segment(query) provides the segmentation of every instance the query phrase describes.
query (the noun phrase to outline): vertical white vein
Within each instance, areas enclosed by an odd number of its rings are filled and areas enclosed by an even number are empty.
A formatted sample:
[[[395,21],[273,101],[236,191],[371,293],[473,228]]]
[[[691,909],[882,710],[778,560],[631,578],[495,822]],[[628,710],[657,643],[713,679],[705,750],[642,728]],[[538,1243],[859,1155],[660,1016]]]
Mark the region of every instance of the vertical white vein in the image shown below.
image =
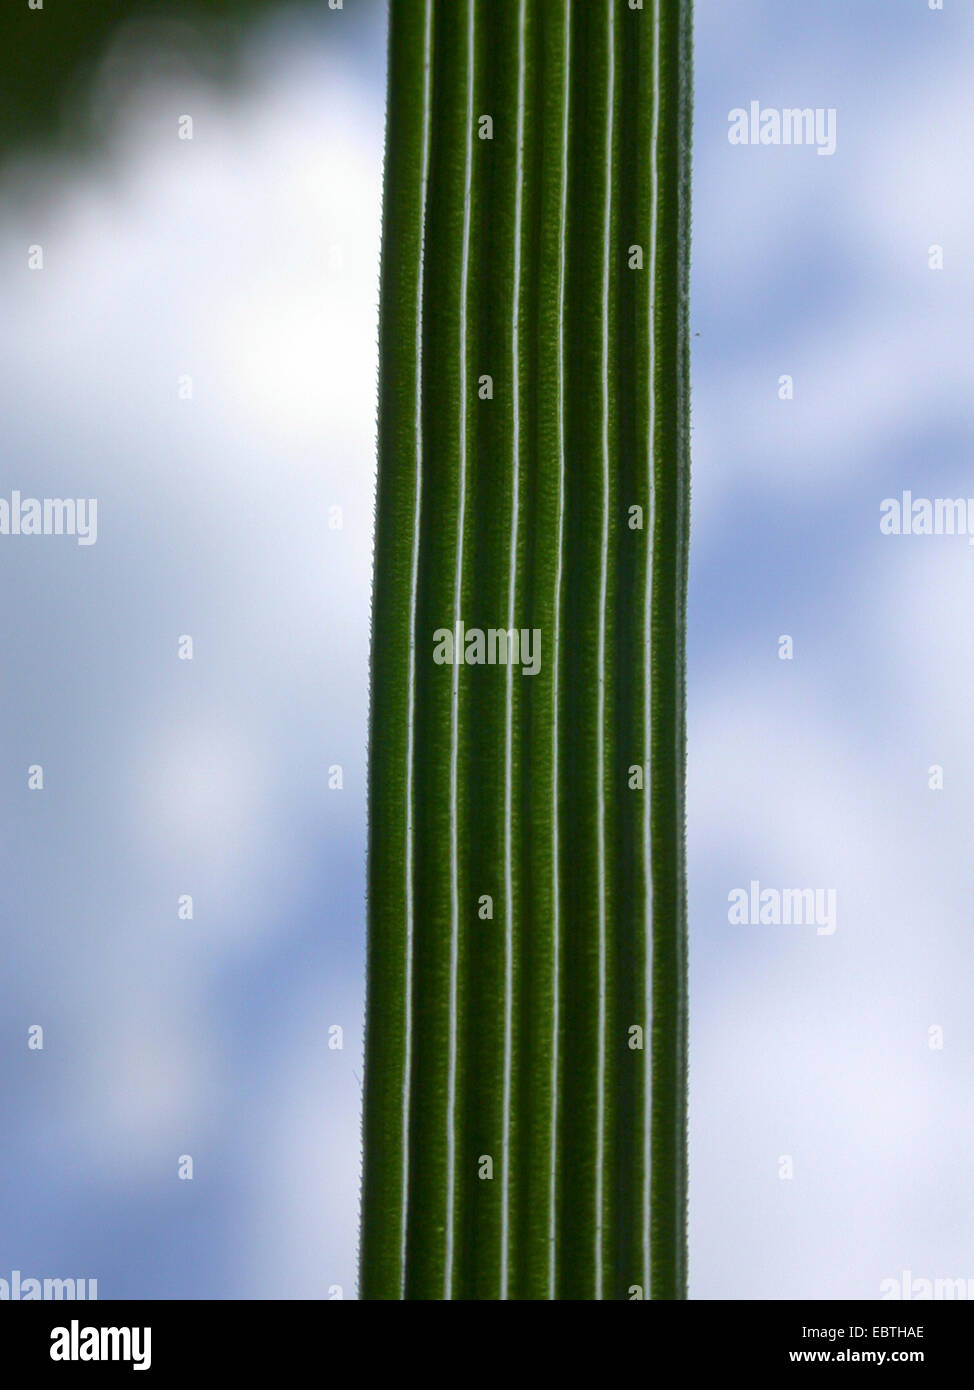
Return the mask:
[[[553,661],[552,778],[553,876],[553,941],[551,1113],[551,1163],[549,1185],[549,1299],[555,1300],[557,1274],[556,1251],[558,1136],[558,1085],[560,1062],[560,940],[561,931],[560,890],[559,782],[560,638],[563,572],[564,503],[565,499],[565,308],[571,43],[571,6],[569,2],[565,7],[565,22],[563,64],[563,107],[561,145],[558,284],[557,429],[557,447],[559,464]]]
[[[681,484],[678,488],[676,616],[681,645],[679,654],[680,674],[678,718],[675,722],[676,742],[676,763],[680,780],[679,812],[680,816],[679,839],[685,844],[685,772],[684,768],[685,748],[686,654],[685,649],[686,595],[684,575],[687,558],[685,534],[687,495]],[[679,236],[678,251],[680,268],[678,329],[679,393],[678,397],[680,428],[678,469],[684,469],[689,445],[686,422],[688,418],[687,383],[683,372],[689,370],[687,338],[688,327],[682,267],[688,264],[689,210],[685,205],[686,196],[683,172],[681,167],[677,191]],[[678,1013],[678,1056],[686,1059],[686,924],[678,918],[679,984],[681,995]],[[679,1198],[681,1210],[673,1226],[677,1245],[674,1255],[674,1265],[682,1282],[685,1278],[686,1252],[684,1226],[686,1211],[686,1160],[680,1166]],[[681,90],[679,107],[678,136],[681,159],[688,158],[687,104]],[[682,15],[678,64],[680,86],[687,80],[688,58],[684,46],[687,41],[686,17]],[[681,897],[678,913],[682,916],[685,891],[685,847],[680,865],[678,886]],[[686,1142],[686,1119],[684,1114],[682,1141]]]
[[[430,154],[430,127],[432,0],[425,0],[424,13],[422,142],[419,197],[420,213],[419,263],[417,276],[415,358],[415,472],[410,582],[407,741],[406,755],[405,914],[404,1050],[403,1056],[402,1107],[400,1270],[400,1298],[405,1297],[410,1165],[409,1132],[412,1050],[412,1005],[414,950],[413,811],[414,783],[414,733],[416,690],[416,633],[422,488],[422,441],[423,303],[427,191]]]
[[[451,704],[450,799],[449,812],[452,862],[446,1139],[445,1296],[446,1300],[452,1299],[455,1238],[456,1097],[457,1087],[459,928],[459,885],[460,863],[458,798],[459,722],[459,661],[452,666]],[[467,477],[467,310],[470,250],[474,101],[474,45],[476,0],[468,0],[466,72],[467,93],[459,322],[460,361],[459,366],[459,488],[456,561],[454,584],[454,633],[461,616]]]
[[[603,1235],[606,1015],[606,879],[605,852],[605,710],[606,620],[609,526],[610,434],[609,329],[612,211],[615,86],[615,2],[608,0],[608,57],[606,103],[605,179],[602,303],[602,519],[598,646],[597,780],[598,946],[598,1057],[596,1111],[595,1215],[595,1298],[603,1297]]]
[[[502,1300],[509,1297],[509,1249],[511,1186],[511,1125],[513,1050],[513,953],[514,949],[513,798],[513,664],[509,662],[506,670],[505,750],[505,958],[502,1171],[500,1287]],[[523,198],[523,158],[525,107],[526,0],[519,0],[518,30],[515,200],[512,305],[512,497],[507,630],[512,630],[515,624],[520,474],[520,409],[519,332]]]
[[[651,184],[648,273],[649,315],[648,350],[648,411],[647,468],[649,491],[648,548],[644,612],[644,744],[646,765],[644,808],[644,872],[646,903],[645,938],[645,981],[646,1015],[644,1031],[644,1088],[643,1239],[644,1295],[650,1297],[651,1270],[652,1073],[653,1069],[653,983],[654,939],[651,808],[652,802],[652,716],[651,683],[653,657],[652,646],[652,623],[655,527],[655,437],[656,403],[655,321],[658,212],[659,67],[660,61],[659,24],[659,0],[654,1],[652,20],[653,27],[650,158]]]

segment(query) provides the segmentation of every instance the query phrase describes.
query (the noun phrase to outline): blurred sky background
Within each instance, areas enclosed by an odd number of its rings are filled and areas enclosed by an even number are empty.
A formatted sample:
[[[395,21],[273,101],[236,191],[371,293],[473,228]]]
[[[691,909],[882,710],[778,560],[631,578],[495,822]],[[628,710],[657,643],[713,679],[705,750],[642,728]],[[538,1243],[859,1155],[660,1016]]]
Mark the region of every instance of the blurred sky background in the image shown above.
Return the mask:
[[[364,951],[365,771],[385,31],[382,4],[347,0],[343,11],[286,8],[253,26],[234,84],[212,85],[156,31],[123,32],[88,94],[102,139],[87,161],[49,155],[0,168],[0,417],[4,422],[1,495],[98,497],[98,544],[81,548],[69,537],[1,537],[0,785],[3,970],[0,980],[0,1276],[98,1278],[99,1297],[312,1298],[355,1294]],[[693,463],[689,726],[691,985],[691,1292],[697,1298],[875,1298],[888,1277],[973,1278],[974,838],[972,834],[974,553],[964,537],[881,537],[878,506],[887,495],[974,496],[974,212],[973,9],[900,0],[696,0]],[[750,103],[837,108],[837,151],[729,145],[728,111]],[[727,892],[755,878],[764,886],[836,888],[838,928],[729,926]],[[27,790],[27,767],[44,765],[44,792]],[[44,246],[44,272],[27,270],[29,245]],[[194,141],[176,139],[179,115],[193,115]],[[194,1156],[194,1181],[177,1180],[179,1155]],[[778,400],[780,374],[794,375],[795,400]],[[27,1050],[31,1024],[44,1025],[44,1051]],[[180,635],[193,635],[194,661],[176,659]],[[928,790],[928,766],[944,766],[944,790]],[[176,918],[182,893],[194,895],[194,920]],[[945,270],[927,269],[932,243],[944,246]],[[794,638],[794,661],[778,660],[779,635]],[[345,786],[329,791],[328,768],[339,762]],[[944,1028],[943,1050],[928,1047],[930,1025]]]

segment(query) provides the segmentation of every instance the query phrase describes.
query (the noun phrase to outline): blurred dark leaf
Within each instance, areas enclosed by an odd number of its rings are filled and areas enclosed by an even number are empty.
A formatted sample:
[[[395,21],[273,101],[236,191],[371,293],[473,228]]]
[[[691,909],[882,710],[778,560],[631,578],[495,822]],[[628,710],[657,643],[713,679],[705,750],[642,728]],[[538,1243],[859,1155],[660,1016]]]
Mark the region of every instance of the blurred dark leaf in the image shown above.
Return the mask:
[[[43,10],[29,9],[28,0],[2,0],[0,7],[0,164],[12,153],[25,154],[55,145],[79,148],[93,138],[84,98],[93,72],[104,59],[122,25],[138,21],[152,34],[151,25],[164,25],[173,41],[199,71],[212,78],[231,77],[240,45],[254,19],[283,6],[283,0],[43,0]],[[312,5],[326,12],[328,0],[310,0]],[[346,0],[346,12],[358,1]],[[338,20],[336,38],[343,26]]]

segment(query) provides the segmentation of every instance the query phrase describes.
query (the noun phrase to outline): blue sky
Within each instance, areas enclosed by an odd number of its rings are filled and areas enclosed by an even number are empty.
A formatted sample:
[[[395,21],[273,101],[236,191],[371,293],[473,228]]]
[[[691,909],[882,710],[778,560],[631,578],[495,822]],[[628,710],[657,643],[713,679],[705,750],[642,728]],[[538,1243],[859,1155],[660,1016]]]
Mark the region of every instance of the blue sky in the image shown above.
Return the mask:
[[[968,831],[971,553],[965,537],[881,537],[879,502],[908,488],[925,497],[973,496],[969,370],[972,198],[966,168],[971,124],[965,90],[974,34],[965,6],[932,13],[924,3],[721,4],[698,2],[694,212],[694,467],[690,647],[689,834],[692,938],[691,1195],[693,1293],[699,1297],[876,1297],[889,1276],[968,1278],[973,1218],[962,1171],[972,1136],[968,1096],[972,1042],[965,988],[971,963]],[[798,927],[728,925],[727,891],[754,879],[771,886],[835,886],[839,925],[831,937]],[[806,148],[729,146],[727,112],[755,98],[765,106],[835,107],[838,145],[832,158]],[[780,374],[794,375],[794,401],[777,399]],[[928,247],[944,246],[944,271],[928,269]],[[793,636],[794,661],[777,660],[780,635]],[[944,790],[928,789],[930,765],[944,766]],[[929,1048],[929,1027],[943,1028],[943,1050]],[[792,1157],[793,1178],[778,1177],[782,1156]]]
[[[0,1092],[4,1097],[0,1272],[98,1278],[101,1297],[322,1297],[354,1294],[364,925],[365,748],[384,63],[381,12],[349,1],[343,13],[285,14],[254,32],[238,88],[210,88],[185,67],[121,93],[102,76],[89,96],[103,113],[104,151],[87,165],[46,163],[0,171],[0,410],[6,423],[2,493],[99,497],[99,541],[8,537],[0,549],[4,602],[0,721],[4,971],[0,984]],[[972,552],[964,537],[881,537],[879,502],[895,495],[973,496],[970,296],[974,289],[971,74],[974,16],[955,0],[758,3],[697,0],[693,304],[693,530],[689,649],[689,834],[691,933],[691,1289],[695,1297],[877,1297],[886,1277],[973,1277],[974,1200],[969,1195],[972,943]],[[837,109],[837,151],[729,145],[728,112],[750,102]],[[837,889],[837,930],[728,924],[727,892],[750,882]],[[195,140],[176,140],[176,118],[193,113]],[[27,766],[44,765],[44,792],[27,791]],[[26,271],[27,246],[40,243],[44,273]],[[45,1026],[44,1052],[25,1047],[33,1023]],[[177,1180],[177,1159],[194,1155],[194,1181]],[[180,635],[194,636],[194,661],[176,659]],[[176,918],[181,893],[194,896],[193,922]],[[794,400],[777,399],[780,374],[794,376]],[[777,659],[781,634],[794,638],[794,661]],[[927,269],[933,243],[944,246],[944,271]],[[944,767],[944,790],[928,790],[930,765]]]

